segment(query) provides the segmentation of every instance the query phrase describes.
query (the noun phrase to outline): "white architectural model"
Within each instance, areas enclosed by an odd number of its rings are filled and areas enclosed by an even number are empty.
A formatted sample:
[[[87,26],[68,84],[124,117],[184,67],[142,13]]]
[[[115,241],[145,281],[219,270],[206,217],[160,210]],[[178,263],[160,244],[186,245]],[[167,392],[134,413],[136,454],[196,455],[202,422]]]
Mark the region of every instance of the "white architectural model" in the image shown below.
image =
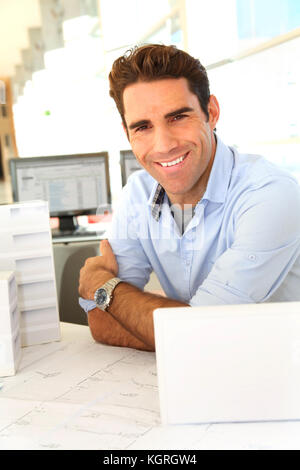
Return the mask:
[[[20,323],[19,313],[17,303],[17,289],[15,277],[13,271],[0,271],[0,377],[12,375],[16,373],[21,356]]]
[[[53,341],[60,339],[59,317],[58,310],[53,255],[49,219],[48,203],[43,201],[34,201],[0,206],[0,270],[9,270],[15,272],[17,287],[18,305],[20,313],[21,337],[21,346],[26,346]]]

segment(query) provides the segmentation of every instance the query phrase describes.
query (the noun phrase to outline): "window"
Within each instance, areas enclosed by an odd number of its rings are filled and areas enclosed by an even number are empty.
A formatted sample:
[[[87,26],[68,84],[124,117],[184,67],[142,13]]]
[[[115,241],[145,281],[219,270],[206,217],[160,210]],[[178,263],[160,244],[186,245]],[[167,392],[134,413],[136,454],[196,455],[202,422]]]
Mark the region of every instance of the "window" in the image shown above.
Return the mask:
[[[5,82],[1,80],[0,81],[0,104],[5,104],[6,100],[6,91]]]
[[[237,0],[237,14],[238,36],[240,40],[252,40],[259,41],[269,39],[281,34],[283,34],[295,28],[299,27],[300,23],[300,5],[298,0]]]
[[[300,0],[210,0],[210,2],[186,0],[187,12],[188,52],[199,58],[208,71],[211,93],[216,95],[220,103],[221,113],[217,128],[218,135],[229,145],[235,145],[242,151],[261,154],[270,160],[290,171],[300,180],[300,117],[297,104],[300,100]],[[200,2],[202,15],[198,15]]]
[[[10,147],[11,145],[11,140],[10,135],[6,134],[4,137],[4,144],[6,147]]]
[[[1,107],[1,113],[3,118],[6,118],[8,116],[7,107],[6,105],[2,104]]]

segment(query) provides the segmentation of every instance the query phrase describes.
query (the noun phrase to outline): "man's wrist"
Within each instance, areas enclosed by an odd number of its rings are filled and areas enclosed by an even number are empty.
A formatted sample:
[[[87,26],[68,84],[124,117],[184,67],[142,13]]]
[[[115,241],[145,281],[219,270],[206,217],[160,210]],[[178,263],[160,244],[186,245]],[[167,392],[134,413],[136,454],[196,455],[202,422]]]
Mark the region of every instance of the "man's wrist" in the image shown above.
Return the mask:
[[[94,300],[95,292],[100,288],[108,281],[114,277],[113,273],[107,272],[105,276],[103,272],[103,274],[101,282],[100,284],[100,280],[97,284],[95,284],[87,291],[87,293],[83,294],[84,296],[79,297],[79,303],[86,313],[88,314],[89,311],[94,309],[97,308],[97,304]]]
[[[94,300],[98,308],[102,310],[106,311],[110,305],[113,299],[114,295],[114,291],[117,285],[122,282],[122,280],[116,277],[114,277],[106,282],[106,283],[96,290],[94,297]]]
[[[101,276],[101,281],[97,282],[98,283],[93,283],[93,285],[88,289],[87,296],[85,296],[85,298],[90,300],[94,300],[95,292],[105,284],[106,282],[115,277],[112,273],[107,272]]]

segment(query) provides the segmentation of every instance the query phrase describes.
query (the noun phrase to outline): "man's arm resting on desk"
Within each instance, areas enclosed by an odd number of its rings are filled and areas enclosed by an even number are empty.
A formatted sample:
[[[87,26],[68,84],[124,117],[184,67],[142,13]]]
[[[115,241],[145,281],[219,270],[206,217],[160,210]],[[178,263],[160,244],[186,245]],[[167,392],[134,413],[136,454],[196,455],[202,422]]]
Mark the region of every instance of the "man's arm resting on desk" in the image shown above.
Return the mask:
[[[88,323],[93,337],[95,341],[114,346],[128,347],[136,349],[152,351],[152,348],[148,346],[126,330],[112,315],[105,311],[96,308],[88,312]]]
[[[153,317],[153,312],[156,308],[189,306],[186,304],[154,294],[143,292],[136,287],[124,282],[122,282],[115,287],[112,303],[105,313],[99,309],[93,309],[89,314],[89,324],[93,337],[98,341],[117,346],[127,346],[140,349],[151,350],[155,349]],[[101,250],[102,256],[98,256],[87,260],[80,273],[79,294],[86,299],[93,299],[96,289],[113,277],[117,276],[118,266],[110,246],[108,242],[105,241],[101,243]]]
[[[178,301],[153,294],[143,292],[136,287],[122,282],[115,288],[113,300],[108,309],[108,313],[126,330],[138,340],[146,345],[146,350],[155,350],[154,328],[153,317],[153,312],[156,308],[177,307],[185,307],[189,305]]]

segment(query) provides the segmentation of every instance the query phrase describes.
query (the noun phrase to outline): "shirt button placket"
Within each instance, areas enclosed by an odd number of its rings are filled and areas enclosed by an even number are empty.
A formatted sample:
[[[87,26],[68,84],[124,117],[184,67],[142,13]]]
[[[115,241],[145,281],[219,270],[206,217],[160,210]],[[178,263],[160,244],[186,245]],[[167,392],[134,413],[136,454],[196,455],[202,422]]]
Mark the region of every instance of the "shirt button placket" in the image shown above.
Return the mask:
[[[183,237],[182,242],[183,242],[182,247],[182,251],[184,266],[184,276],[185,291],[187,296],[189,296],[189,288],[191,271],[192,263],[192,255],[193,257],[192,249],[193,241],[191,237],[191,231],[190,231],[185,235],[190,235],[188,236]]]

